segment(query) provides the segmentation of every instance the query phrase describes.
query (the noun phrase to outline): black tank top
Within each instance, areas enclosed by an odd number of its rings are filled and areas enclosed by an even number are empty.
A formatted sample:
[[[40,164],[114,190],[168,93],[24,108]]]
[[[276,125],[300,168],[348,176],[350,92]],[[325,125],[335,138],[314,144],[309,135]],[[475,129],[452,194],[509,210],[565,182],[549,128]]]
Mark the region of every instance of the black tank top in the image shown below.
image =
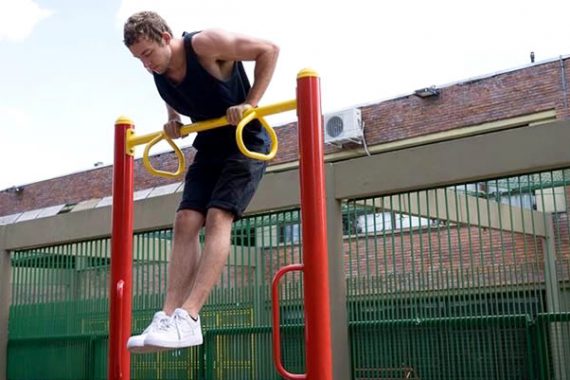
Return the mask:
[[[211,75],[201,66],[191,44],[192,37],[199,32],[188,33],[183,34],[187,65],[185,78],[179,84],[175,84],[163,75],[153,73],[155,82],[159,93],[165,102],[179,113],[190,117],[193,122],[202,121],[225,116],[226,110],[231,106],[243,103],[251,87],[243,66],[242,62],[235,62],[230,78],[225,81],[221,81]],[[238,151],[235,135],[236,127],[230,125],[198,133],[193,145],[198,150],[204,153],[222,154],[227,152],[232,153]],[[268,151],[268,135],[258,121],[254,120],[248,124],[244,130],[243,138],[246,145],[250,150],[264,153]]]

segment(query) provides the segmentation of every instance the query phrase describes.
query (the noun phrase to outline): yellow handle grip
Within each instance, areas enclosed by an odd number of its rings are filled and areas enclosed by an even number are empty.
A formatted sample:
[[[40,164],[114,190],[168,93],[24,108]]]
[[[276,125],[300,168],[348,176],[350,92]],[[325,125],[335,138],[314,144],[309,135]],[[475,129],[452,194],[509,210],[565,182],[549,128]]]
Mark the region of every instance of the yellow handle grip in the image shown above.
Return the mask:
[[[250,158],[265,161],[273,159],[277,153],[278,143],[276,132],[267,122],[263,117],[257,115],[255,109],[246,110],[245,116],[238,124],[236,130],[236,139],[238,147],[242,154]],[[243,131],[246,125],[251,121],[257,118],[268,133],[271,141],[271,148],[268,154],[259,153],[248,150],[243,141]]]
[[[143,164],[147,170],[151,175],[161,176],[167,178],[171,178],[175,179],[180,177],[183,173],[185,168],[185,159],[183,154],[178,146],[163,132],[159,134],[148,143],[146,144],[143,155]],[[149,159],[149,155],[150,149],[164,138],[173,149],[178,159],[178,168],[176,172],[171,172],[155,169],[152,165]]]
[[[264,116],[288,111],[296,109],[296,100],[290,100],[248,110],[236,128],[236,140],[239,150],[249,158],[266,161],[274,158],[277,152],[278,146],[277,135],[275,131],[267,122],[264,118]],[[168,178],[178,178],[182,175],[185,168],[185,159],[183,154],[176,144],[163,132],[156,132],[151,134],[135,136],[134,134],[127,137],[127,154],[133,154],[136,145],[146,144],[143,155],[143,165],[151,174]],[[245,146],[243,139],[243,130],[248,123],[254,119],[258,119],[264,128],[268,132],[271,142],[271,148],[268,154],[249,151]],[[164,138],[173,149],[178,159],[178,168],[176,172],[170,172],[154,169],[149,159],[149,155],[150,149]],[[228,120],[224,117],[198,122],[182,126],[180,130],[181,135],[184,136],[194,132],[199,132],[228,125]]]

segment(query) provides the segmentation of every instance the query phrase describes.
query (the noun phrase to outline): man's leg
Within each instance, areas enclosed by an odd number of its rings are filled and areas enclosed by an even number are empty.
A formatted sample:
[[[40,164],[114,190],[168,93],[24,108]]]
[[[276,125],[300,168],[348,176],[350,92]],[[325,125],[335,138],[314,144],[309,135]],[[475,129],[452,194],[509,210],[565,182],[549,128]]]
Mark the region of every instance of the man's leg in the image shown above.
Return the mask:
[[[230,237],[234,216],[229,212],[215,208],[210,208],[206,217],[206,238],[203,251],[194,278],[191,292],[182,306],[173,311],[171,319],[146,335],[144,343],[146,347],[154,347],[158,349],[179,348],[199,345],[203,343],[203,338],[200,320],[198,316],[212,289],[218,281],[229,254],[230,246]],[[174,304],[174,298],[184,294],[182,286],[175,286],[169,301]],[[180,282],[185,285],[189,283],[186,278],[179,278]]]
[[[193,285],[199,262],[200,254],[199,233],[204,221],[204,216],[199,212],[192,210],[179,210],[175,216],[171,258],[169,263],[167,292],[163,310],[155,313],[152,322],[141,334],[130,337],[127,343],[127,347],[131,352],[140,353],[160,351],[159,347],[150,346],[145,343],[148,334],[162,328],[168,324],[170,317],[176,308],[181,306],[188,296]]]
[[[175,216],[171,257],[168,268],[168,281],[166,297],[164,304],[163,310],[167,315],[171,315],[174,310],[182,305],[189,295],[193,286],[200,259],[200,249],[199,234],[204,222],[204,216],[199,212],[192,210],[179,210]]]
[[[184,303],[173,311],[171,319],[156,330],[149,333],[145,339],[145,345],[160,348],[177,348],[195,346],[203,343],[199,314],[213,288],[218,282],[229,255],[231,232],[234,218],[241,215],[251,199],[264,172],[266,164],[249,159],[237,153],[224,158],[219,164],[223,165],[220,172],[214,172],[198,165],[199,160],[189,169],[184,196],[189,185],[196,186],[199,174],[203,175],[202,179],[208,178],[207,186],[197,186],[198,192],[189,192],[188,197],[198,198],[203,201],[201,195],[205,195],[206,190],[209,195],[206,204],[208,210],[205,223],[206,235],[203,252],[200,258],[193,282],[190,283],[192,289]],[[169,307],[175,304],[175,296],[167,302]]]
[[[204,248],[199,264],[192,290],[182,306],[192,317],[196,318],[214,286],[216,285],[219,280],[222,271],[227,261],[230,250],[230,243],[231,233],[234,216],[230,212],[216,208],[209,208],[206,219],[206,234]]]

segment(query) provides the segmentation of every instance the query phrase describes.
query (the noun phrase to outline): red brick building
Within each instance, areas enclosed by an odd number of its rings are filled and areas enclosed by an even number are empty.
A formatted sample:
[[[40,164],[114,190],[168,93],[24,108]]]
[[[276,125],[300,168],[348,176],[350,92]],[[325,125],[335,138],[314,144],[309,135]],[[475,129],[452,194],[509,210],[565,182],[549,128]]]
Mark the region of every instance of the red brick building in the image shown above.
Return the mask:
[[[561,58],[434,88],[436,93],[424,98],[415,93],[378,103],[359,106],[363,123],[363,137],[358,143],[326,144],[328,251],[335,374],[339,379],[404,378],[466,378],[465,368],[472,369],[469,378],[559,378],[570,375],[569,353],[570,293],[570,143],[570,58]],[[105,350],[104,342],[87,335],[85,326],[94,326],[103,338],[107,315],[104,284],[108,282],[112,166],[99,168],[0,191],[0,261],[0,379],[9,357],[28,357],[30,337],[43,349],[69,334],[96,345],[76,361],[103,362],[96,354]],[[206,350],[207,359],[181,355],[176,365],[186,371],[188,362],[234,369],[236,363],[249,374],[266,367],[273,371],[269,360],[253,360],[242,353],[271,351],[265,328],[270,320],[269,282],[278,267],[300,261],[297,124],[292,123],[276,128],[280,147],[250,207],[251,216],[238,223],[227,268],[204,313],[206,326],[220,328],[209,347],[226,351]],[[136,244],[133,294],[141,306],[132,315],[141,326],[160,302],[170,246],[172,216],[178,201],[180,182],[149,176],[139,159],[135,164],[135,216]],[[287,279],[281,287],[287,288],[282,320],[298,327],[303,321],[300,276]],[[153,375],[173,368],[173,363],[141,358],[134,371],[151,370]],[[172,171],[177,165],[174,154],[164,153],[151,157],[155,167]],[[83,300],[81,312],[57,312],[52,299],[64,300],[74,308]],[[37,305],[47,310],[40,316],[46,326],[57,320],[62,331],[42,331]],[[247,350],[224,349],[223,340],[235,342],[239,336]],[[10,307],[18,308],[20,320],[12,323],[7,336]],[[12,370],[25,370],[26,362],[13,359]],[[291,358],[303,351],[292,343]],[[189,162],[193,157],[192,149],[184,150]],[[225,335],[228,328],[243,329],[230,335]],[[149,188],[161,195],[149,197]],[[34,331],[25,324],[34,319]],[[96,365],[84,365],[95,372]]]
[[[545,112],[547,118],[566,119],[570,117],[569,96],[570,58],[561,58],[460,82],[439,88],[439,96],[423,99],[413,94],[361,107],[366,145],[370,147],[392,144],[432,134],[448,132],[462,128]],[[26,185],[19,193],[8,189],[0,191],[0,217],[56,205],[73,205],[86,200],[106,197],[111,195],[112,167],[106,166]],[[280,147],[277,155],[271,164],[275,171],[298,159],[296,122],[276,128]],[[135,185],[137,190],[164,185],[175,181],[150,176],[142,165],[141,160],[137,160],[135,166]],[[329,145],[326,150],[330,161],[366,154],[361,146],[356,144],[349,144],[340,149]],[[173,153],[163,153],[153,157],[154,166],[174,171],[177,164]],[[185,149],[187,160],[193,159],[193,149]]]

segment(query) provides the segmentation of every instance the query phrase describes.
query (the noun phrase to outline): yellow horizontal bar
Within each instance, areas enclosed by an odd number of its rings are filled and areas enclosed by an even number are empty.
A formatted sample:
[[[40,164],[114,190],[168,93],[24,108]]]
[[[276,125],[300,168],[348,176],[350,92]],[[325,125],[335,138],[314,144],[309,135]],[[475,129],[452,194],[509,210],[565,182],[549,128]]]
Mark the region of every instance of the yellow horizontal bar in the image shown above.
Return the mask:
[[[220,117],[220,118],[188,124],[181,127],[181,134],[184,136],[195,132],[199,132],[227,125],[229,124],[226,117]],[[256,114],[260,116],[265,116],[288,111],[296,109],[296,100],[289,100],[265,106],[259,107],[255,109]],[[127,150],[133,149],[136,146],[148,143],[162,133],[162,131],[141,135],[135,135],[127,137]]]

